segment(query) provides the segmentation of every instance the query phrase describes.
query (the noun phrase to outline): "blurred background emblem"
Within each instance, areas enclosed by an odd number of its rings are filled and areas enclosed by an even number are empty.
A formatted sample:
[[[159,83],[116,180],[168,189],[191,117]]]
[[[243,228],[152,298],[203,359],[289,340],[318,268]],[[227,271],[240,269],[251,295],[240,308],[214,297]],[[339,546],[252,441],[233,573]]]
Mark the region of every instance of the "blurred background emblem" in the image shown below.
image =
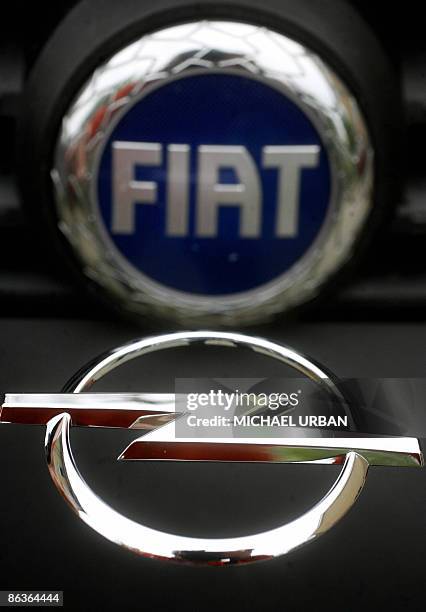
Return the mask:
[[[351,257],[372,208],[373,153],[367,128],[357,101],[336,73],[316,54],[287,36],[256,25],[218,21],[204,21],[171,27],[145,35],[114,54],[94,71],[66,111],[57,141],[52,172],[59,226],[85,274],[100,288],[108,300],[137,315],[149,313],[195,325],[208,322],[227,324],[252,322],[295,307],[314,298]]]

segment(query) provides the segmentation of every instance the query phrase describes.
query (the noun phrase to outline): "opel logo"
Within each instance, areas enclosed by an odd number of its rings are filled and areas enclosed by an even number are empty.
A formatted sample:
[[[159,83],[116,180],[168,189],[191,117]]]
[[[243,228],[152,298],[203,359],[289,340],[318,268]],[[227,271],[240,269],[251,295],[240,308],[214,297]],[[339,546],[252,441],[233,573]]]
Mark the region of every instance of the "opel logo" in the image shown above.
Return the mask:
[[[423,456],[417,439],[402,437],[257,438],[182,439],[175,436],[174,424],[183,414],[177,412],[173,394],[138,394],[82,393],[123,363],[155,351],[196,345],[247,349],[281,362],[307,377],[342,406],[346,408],[346,400],[333,376],[316,363],[292,349],[267,340],[235,333],[198,331],[173,333],[135,341],[104,354],[74,375],[61,394],[6,394],[1,408],[0,422],[46,425],[46,454],[49,471],[55,485],[69,506],[79,518],[107,539],[145,557],[191,564],[224,565],[246,563],[275,558],[314,540],[335,525],[354,504],[364,485],[369,467],[374,465],[418,467],[423,466]],[[337,480],[324,497],[298,518],[267,531],[232,538],[216,539],[187,537],[159,531],[130,519],[113,509],[91,489],[80,474],[71,446],[70,429],[72,425],[90,427],[115,427],[139,430],[143,435],[132,442],[120,455],[119,460],[146,460],[257,461],[286,463],[341,464],[342,468]]]

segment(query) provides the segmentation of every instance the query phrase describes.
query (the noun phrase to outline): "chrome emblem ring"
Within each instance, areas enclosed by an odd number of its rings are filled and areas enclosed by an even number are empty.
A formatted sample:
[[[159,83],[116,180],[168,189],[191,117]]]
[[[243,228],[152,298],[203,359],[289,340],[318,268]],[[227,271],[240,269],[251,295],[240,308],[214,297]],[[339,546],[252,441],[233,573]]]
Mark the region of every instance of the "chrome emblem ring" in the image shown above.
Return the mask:
[[[364,485],[369,465],[420,466],[423,460],[417,440],[410,438],[313,438],[268,440],[280,448],[282,462],[344,463],[339,477],[325,496],[303,515],[290,522],[270,530],[241,537],[218,539],[184,537],[150,528],[127,518],[110,507],[92,491],[79,472],[71,447],[70,428],[73,418],[64,409],[47,422],[46,453],[49,470],[54,483],[73,511],[88,525],[109,540],[145,557],[184,563],[219,565],[246,563],[273,558],[287,553],[319,537],[339,521],[355,502]],[[266,340],[235,333],[217,332],[181,332],[139,340],[118,348],[103,356],[75,375],[64,391],[76,394],[87,390],[97,381],[123,363],[154,351],[197,344],[249,349],[280,361],[313,380],[334,399],[345,405],[345,400],[333,378],[320,366],[293,350]],[[130,443],[141,453],[139,458],[143,458],[143,445],[145,441],[163,444],[165,449],[173,439],[173,421]],[[243,446],[262,443],[262,440],[233,439],[230,443]],[[286,449],[299,451],[298,459],[285,458]],[[208,447],[212,440],[207,439],[198,442]],[[228,442],[219,439],[218,444]]]
[[[251,24],[219,21],[203,21],[166,28],[143,36],[99,66],[72,102],[64,116],[57,141],[51,174],[54,187],[57,224],[86,277],[98,285],[109,299],[123,310],[138,315],[151,314],[197,325],[238,325],[264,319],[312,299],[348,260],[365,228],[373,206],[374,156],[367,125],[357,100],[336,72],[314,52],[284,34]],[[280,123],[272,134],[280,133],[281,141],[257,143],[256,155],[251,152],[247,139],[256,132],[256,126],[249,127],[248,110],[243,128],[238,124],[233,138],[225,147],[207,137],[195,148],[182,135],[174,141],[167,133],[151,137],[133,136],[143,115],[119,137],[113,135],[135,108],[177,84],[182,88],[195,78],[235,79],[285,100],[310,123],[318,138],[315,145],[300,129],[289,145],[285,139],[293,119]],[[304,193],[309,209],[299,233],[296,207],[300,184],[291,168],[296,155],[304,173],[319,171],[319,150],[329,168],[327,187],[316,188],[309,175],[304,175],[313,193]],[[239,210],[239,237],[214,238],[220,206]],[[230,186],[212,178],[212,165],[220,158],[231,168],[240,159],[240,182]],[[132,167],[156,172],[156,181],[139,179],[132,171]],[[273,210],[273,197],[264,187],[265,180],[273,191],[282,189],[287,198],[276,196],[278,212]],[[176,111],[170,101],[163,118],[167,119]],[[198,154],[196,168],[190,167],[189,156]],[[244,211],[238,193],[247,193]],[[310,237],[301,247],[296,246],[308,233]],[[148,212],[137,218],[136,208]],[[322,205],[320,191],[327,189]]]

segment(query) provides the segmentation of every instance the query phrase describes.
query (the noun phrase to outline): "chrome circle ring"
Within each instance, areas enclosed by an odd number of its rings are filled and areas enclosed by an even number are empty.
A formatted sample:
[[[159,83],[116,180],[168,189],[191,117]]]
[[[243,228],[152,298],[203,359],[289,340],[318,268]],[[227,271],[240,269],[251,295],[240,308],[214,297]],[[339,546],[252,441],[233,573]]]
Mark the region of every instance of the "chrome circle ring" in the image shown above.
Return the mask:
[[[244,563],[268,559],[285,554],[318,537],[338,522],[354,503],[365,482],[369,461],[355,452],[348,452],[339,477],[325,496],[307,512],[295,520],[270,530],[241,537],[220,539],[184,537],[156,530],[131,520],[111,508],[91,490],[80,474],[73,455],[70,439],[71,417],[66,413],[53,417],[47,425],[46,442],[46,454],[50,473],[54,483],[71,508],[82,520],[107,539],[146,557],[185,563],[217,565]],[[184,347],[191,345],[209,345],[236,348],[244,347],[282,362],[309,377],[339,402],[345,402],[338,387],[326,371],[309,359],[293,350],[266,340],[235,333],[217,332],[181,332],[139,340],[118,348],[104,355],[81,370],[66,386],[65,391],[77,393],[88,390],[95,382],[120,365],[139,356],[167,348]]]

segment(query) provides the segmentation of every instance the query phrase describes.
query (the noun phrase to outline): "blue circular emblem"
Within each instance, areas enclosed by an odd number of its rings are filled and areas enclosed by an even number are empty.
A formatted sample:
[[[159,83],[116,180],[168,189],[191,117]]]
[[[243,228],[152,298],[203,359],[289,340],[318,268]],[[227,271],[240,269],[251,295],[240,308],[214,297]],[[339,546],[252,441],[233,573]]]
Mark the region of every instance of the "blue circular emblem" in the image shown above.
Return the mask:
[[[118,120],[105,144],[100,158],[96,188],[99,213],[106,233],[114,248],[133,269],[159,284],[183,292],[216,296],[252,290],[281,276],[302,258],[314,242],[324,224],[331,198],[331,175],[328,155],[318,131],[305,113],[284,93],[257,78],[217,72],[186,76],[167,81],[161,86],[140,97]]]

